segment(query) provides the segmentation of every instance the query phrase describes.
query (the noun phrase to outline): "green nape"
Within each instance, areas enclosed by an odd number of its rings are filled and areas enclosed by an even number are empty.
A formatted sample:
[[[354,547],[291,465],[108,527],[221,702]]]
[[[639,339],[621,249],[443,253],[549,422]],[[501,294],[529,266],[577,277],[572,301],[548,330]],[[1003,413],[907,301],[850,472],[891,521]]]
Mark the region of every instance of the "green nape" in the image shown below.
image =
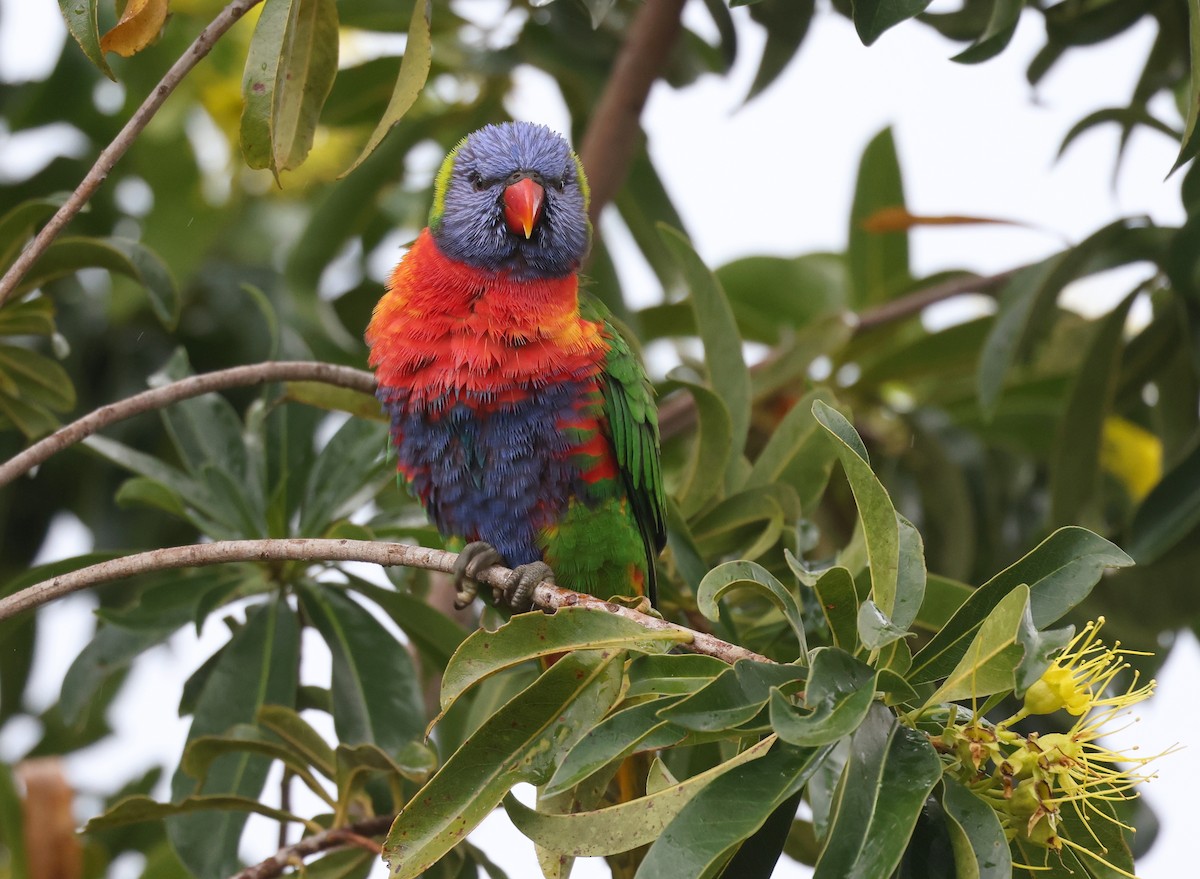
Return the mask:
[[[572,500],[562,521],[545,531],[542,541],[546,561],[555,572],[557,583],[564,587],[605,599],[614,597],[644,594],[648,561],[646,548],[632,509],[624,498],[616,497],[591,506],[577,500]]]

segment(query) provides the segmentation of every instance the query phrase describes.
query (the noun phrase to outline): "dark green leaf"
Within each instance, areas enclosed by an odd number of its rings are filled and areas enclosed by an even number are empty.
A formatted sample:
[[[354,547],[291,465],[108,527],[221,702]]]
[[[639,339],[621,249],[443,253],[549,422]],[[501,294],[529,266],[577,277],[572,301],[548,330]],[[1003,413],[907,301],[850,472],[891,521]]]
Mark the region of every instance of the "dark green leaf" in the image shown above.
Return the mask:
[[[319,734],[291,708],[281,705],[264,705],[257,711],[256,722],[273,733],[285,742],[310,765],[327,777],[333,778],[335,770],[335,753]]]
[[[636,657],[630,665],[627,673],[629,682],[626,697],[646,695],[681,695],[693,692],[729,668],[728,664],[716,658],[698,654],[646,654]]]
[[[27,854],[25,848],[25,831],[21,798],[17,791],[9,765],[0,762],[0,841],[6,850],[7,858],[6,868],[11,879],[31,879],[28,869]]]
[[[808,747],[830,744],[854,731],[864,719],[874,699],[876,687],[876,671],[839,648],[822,648],[814,651],[804,694],[804,705],[809,713],[798,713],[779,690],[772,691],[770,703],[771,726],[782,739],[794,745]]]
[[[6,270],[33,232],[34,226],[53,215],[66,199],[62,197],[28,199],[10,209],[0,217],[0,270]],[[0,321],[10,312],[30,303],[10,303],[5,304]]]
[[[750,7],[750,16],[766,30],[766,41],[755,77],[745,100],[747,103],[766,89],[775,81],[796,55],[806,35],[815,11],[815,0],[760,0]]]
[[[942,779],[941,802],[946,814],[958,879],[1011,879],[1012,865],[1008,844],[994,808],[947,773]]]
[[[840,566],[834,566],[820,575],[813,587],[833,639],[834,645],[852,654],[858,649],[857,619],[859,602],[850,570]]]
[[[1189,40],[1189,69],[1190,73],[1188,89],[1186,121],[1180,152],[1171,170],[1176,170],[1183,164],[1194,157],[1200,146],[1200,128],[1196,125],[1200,116],[1200,0],[1188,0]]]
[[[805,664],[807,655],[806,635],[801,611],[796,599],[777,578],[759,564],[748,561],[732,561],[716,566],[702,581],[696,595],[697,608],[709,619],[716,620],[720,615],[718,603],[726,593],[735,588],[750,588],[768,598],[783,614],[799,641],[799,661]]]
[[[999,54],[1007,46],[1015,32],[1026,0],[993,0],[991,15],[984,31],[977,36],[973,44],[951,59],[963,63],[976,63],[987,60]]]
[[[805,679],[806,669],[797,665],[783,664],[767,664],[743,659],[695,692],[661,711],[661,718],[686,729],[702,732],[712,732],[730,730],[754,719],[768,702],[773,687],[785,687],[790,691],[796,689],[795,684]]]
[[[111,80],[116,81],[116,77],[111,70],[100,47],[100,38],[97,21],[99,0],[59,0],[59,5],[69,31],[86,56]]]
[[[1182,460],[1167,472],[1142,502],[1135,513],[1126,550],[1140,564],[1151,564],[1181,542],[1200,522],[1200,444],[1197,444]]]
[[[379,605],[422,653],[431,658],[438,668],[444,668],[452,655],[469,633],[463,628],[425,601],[408,594],[383,588],[357,578],[351,578],[349,587]]]
[[[853,0],[853,18],[856,29],[864,45],[870,46],[883,32],[901,22],[914,17],[923,11],[932,0]]]
[[[337,518],[361,507],[367,498],[359,497],[370,484],[379,480],[390,468],[384,458],[387,433],[386,427],[379,423],[352,418],[347,420],[329,441],[309,470],[301,511],[298,533],[304,535],[320,534]]]
[[[860,162],[850,220],[847,255],[851,284],[852,302],[857,309],[887,301],[910,283],[908,236],[906,231],[872,232],[864,228],[864,220],[882,209],[904,207],[905,202],[900,169],[891,128],[886,128],[873,138],[864,151]]]
[[[684,516],[691,517],[701,510],[721,489],[720,481],[713,478],[712,474],[726,472],[732,449],[732,425],[728,409],[718,394],[704,386],[689,382],[683,382],[695,402],[698,426],[689,457],[678,486],[673,493]],[[679,377],[673,372],[669,377],[678,382]]]
[[[180,816],[228,818],[239,826],[243,825],[250,813],[260,814],[281,822],[302,822],[301,818],[289,812],[268,806],[251,797],[227,795],[194,795],[174,803],[161,803],[144,796],[135,796],[124,799],[103,814],[92,819],[83,827],[86,833],[103,831],[133,823],[170,819],[180,820]]]

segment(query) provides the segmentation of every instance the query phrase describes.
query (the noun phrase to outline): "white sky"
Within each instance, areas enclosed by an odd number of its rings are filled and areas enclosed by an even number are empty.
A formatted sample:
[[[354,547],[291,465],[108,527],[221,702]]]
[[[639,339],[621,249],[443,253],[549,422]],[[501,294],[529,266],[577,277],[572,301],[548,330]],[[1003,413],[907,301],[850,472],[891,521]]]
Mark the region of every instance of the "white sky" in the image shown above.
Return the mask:
[[[653,157],[701,254],[712,266],[749,253],[795,254],[843,247],[858,156],[869,139],[886,124],[894,125],[909,205],[916,214],[966,213],[1025,221],[1039,230],[999,227],[916,230],[911,245],[916,275],[949,268],[997,271],[1059,250],[1120,216],[1144,213],[1167,225],[1181,222],[1177,175],[1164,183],[1178,145],[1146,131],[1135,134],[1115,189],[1110,187],[1116,143],[1116,128],[1100,128],[1078,140],[1060,164],[1054,160],[1061,138],[1074,122],[1094,109],[1126,103],[1154,33],[1148,21],[1100,47],[1072,50],[1035,94],[1025,85],[1024,69],[1040,44],[1038,17],[1027,13],[1011,46],[999,58],[971,68],[948,61],[957,48],[920,24],[901,25],[866,50],[847,21],[826,11],[816,18],[798,59],[769,91],[741,109],[762,40],[758,27],[740,27],[740,59],[732,77],[709,77],[682,93],[657,85],[644,115]],[[1142,879],[1172,879],[1194,872],[1193,780],[1200,777],[1200,709],[1194,697],[1200,649],[1189,634],[1177,646],[1139,725],[1120,739],[1153,754],[1180,742],[1192,746],[1161,761],[1161,777],[1147,791],[1163,825],[1159,843],[1138,865]],[[188,726],[174,715],[181,680],[225,640],[220,622],[211,621],[199,639],[187,631],[139,665],[113,712],[118,737],[72,758],[68,764],[81,789],[102,791],[115,782],[178,755]],[[63,30],[55,3],[0,0],[0,78],[17,78],[53,59]],[[82,644],[90,632],[91,597],[77,596],[41,610],[43,633],[30,697],[37,707],[51,704],[74,653],[49,644]],[[497,814],[474,837],[513,878],[536,875],[531,847]],[[509,103],[512,115],[567,129],[566,110],[547,77],[529,71]],[[1082,312],[1102,310],[1135,282],[1128,274],[1079,286],[1068,294]],[[642,302],[655,299],[657,283],[631,246],[614,242],[626,287]],[[79,524],[62,519],[50,555],[76,554],[90,537]],[[274,827],[254,818],[243,855],[257,860],[274,850]],[[0,758],[13,758],[37,733],[26,725],[9,724],[0,735]],[[329,671],[316,645],[306,644],[306,681],[327,684]],[[688,19],[703,33],[710,28],[696,3],[688,5]],[[11,140],[0,130],[0,173],[13,155]],[[608,876],[603,868],[581,862],[576,877]],[[784,858],[777,877],[810,875]],[[135,859],[114,870],[114,875],[138,875]],[[1176,118],[1170,106],[1156,108],[1167,120]]]

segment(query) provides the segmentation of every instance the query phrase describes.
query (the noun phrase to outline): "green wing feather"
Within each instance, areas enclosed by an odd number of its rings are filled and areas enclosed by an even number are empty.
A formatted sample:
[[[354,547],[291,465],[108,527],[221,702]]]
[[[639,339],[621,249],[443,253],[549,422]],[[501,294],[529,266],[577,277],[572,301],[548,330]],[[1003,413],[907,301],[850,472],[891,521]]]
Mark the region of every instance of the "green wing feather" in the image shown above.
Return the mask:
[[[583,296],[580,305],[581,316],[604,323],[604,336],[609,345],[602,389],[604,409],[617,462],[646,550],[648,592],[652,602],[656,602],[655,560],[666,543],[666,506],[661,473],[657,411],[654,401],[654,392],[643,367],[625,339],[616,328],[604,306],[590,297]]]

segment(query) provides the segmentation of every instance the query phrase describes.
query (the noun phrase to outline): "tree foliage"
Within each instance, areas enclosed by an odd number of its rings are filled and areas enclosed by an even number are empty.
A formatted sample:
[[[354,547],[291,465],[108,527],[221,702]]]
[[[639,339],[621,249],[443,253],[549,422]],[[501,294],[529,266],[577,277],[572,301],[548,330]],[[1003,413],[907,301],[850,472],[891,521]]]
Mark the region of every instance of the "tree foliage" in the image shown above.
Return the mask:
[[[128,0],[120,15],[96,0],[60,2],[72,40],[47,78],[0,88],[2,122],[15,133],[67,121],[89,144],[0,189],[0,269],[11,270],[0,313],[0,442],[6,459],[69,420],[146,389],[237,366],[289,359],[362,366],[361,331],[382,288],[372,266],[420,230],[431,194],[431,161],[471,130],[506,116],[504,101],[522,67],[546,72],[562,91],[589,173],[622,179],[614,210],[662,286],[659,303],[628,306],[607,243],[597,240],[586,274],[639,342],[675,340],[680,365],[658,382],[671,535],[660,565],[661,616],[728,643],[724,659],[680,651],[691,635],[582,607],[521,616],[474,631],[438,608],[439,577],[421,568],[388,568],[385,582],[319,556],[152,571],[98,587],[95,632],[71,665],[54,705],[34,716],[27,688],[41,632],[36,612],[0,615],[0,724],[34,720],[41,737],[0,772],[0,876],[40,877],[18,805],[31,758],[75,753],[111,735],[107,715],[132,666],[179,631],[220,618],[229,638],[183,685],[178,710],[192,722],[181,759],[113,790],[84,830],[78,876],[99,876],[128,851],[145,855],[145,875],[222,879],[240,870],[239,843],[251,812],[281,823],[310,877],[364,877],[377,860],[362,839],[382,835],[392,877],[504,875],[465,834],[497,806],[534,842],[546,877],[566,877],[573,857],[605,855],[618,877],[769,877],[783,852],[825,876],[1128,876],[1134,862],[1124,824],[1153,825],[1142,805],[1071,795],[1109,790],[1079,768],[1077,744],[1102,764],[1107,754],[1075,712],[1145,695],[1139,684],[1078,670],[1110,667],[1089,619],[1137,649],[1200,620],[1192,573],[1200,563],[1199,176],[1184,169],[1182,226],[1125,218],[1039,262],[986,278],[965,271],[915,278],[907,240],[914,226],[978,219],[916,216],[906,208],[902,168],[889,130],[864,145],[843,251],[743,258],[712,270],[696,254],[636,126],[622,131],[633,158],[587,154],[588,137],[624,122],[601,113],[636,34],[656,12],[621,0],[496,3],[496,19],[472,21],[468,4],[366,0],[243,0],[228,7],[246,13],[182,79],[167,73],[222,7],[211,0]],[[34,583],[143,550],[211,541],[323,538],[442,545],[414,502],[396,489],[369,381],[254,381],[162,405],[62,449],[0,493],[0,596],[19,597]],[[926,14],[927,1],[833,0],[868,46],[889,28],[929,27],[963,45],[954,60],[979,64],[1004,51],[1016,28],[1044,25],[1045,43],[1026,73],[1035,84],[1064,56],[1152,19],[1157,33],[1129,103],[1080,119],[1061,148],[1100,124],[1162,132],[1180,140],[1179,168],[1200,149],[1200,7],[1195,0],[965,1],[956,12]],[[767,34],[747,101],[765,91],[795,57],[819,8],[812,0],[705,1],[717,41],[687,29],[640,58],[675,89],[730,72],[747,26]],[[70,224],[24,271],[11,267],[147,96],[169,81],[174,91]],[[1057,303],[1069,282],[1134,263],[1146,274],[1107,314],[1087,321]],[[68,513],[91,529],[95,551],[48,565],[33,565],[53,522]],[[995,297],[995,313],[934,330],[919,319],[928,303],[975,290]],[[403,52],[337,66],[365,32],[403,37]],[[329,686],[299,677],[306,630],[329,646]],[[273,764],[317,805],[303,812],[263,785]],[[1136,297],[1150,302],[1151,320],[1128,336],[1125,320]],[[535,808],[510,796],[518,781],[539,786]],[[767,358],[747,363],[747,341],[770,346]],[[336,743],[316,732],[315,716],[331,718]],[[1162,119],[1164,93],[1174,99],[1180,118]],[[1144,675],[1162,658],[1132,656]]]

